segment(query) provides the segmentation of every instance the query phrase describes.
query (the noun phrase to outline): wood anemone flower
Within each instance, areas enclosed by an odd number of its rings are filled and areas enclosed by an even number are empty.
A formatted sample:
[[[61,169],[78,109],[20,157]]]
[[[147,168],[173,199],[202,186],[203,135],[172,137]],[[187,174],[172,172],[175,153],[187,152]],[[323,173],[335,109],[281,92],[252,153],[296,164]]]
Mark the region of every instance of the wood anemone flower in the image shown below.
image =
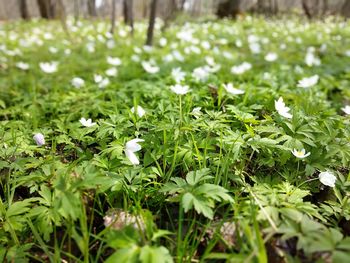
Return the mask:
[[[293,155],[298,158],[302,159],[307,157],[311,154],[310,152],[306,153],[305,149],[298,150],[294,149],[293,148],[292,153]]]
[[[133,165],[138,165],[139,163],[139,161],[135,153],[136,152],[140,150],[141,150],[141,145],[137,143],[139,142],[143,142],[145,140],[136,138],[136,139],[131,140],[126,143],[125,148],[125,152],[126,156]]]

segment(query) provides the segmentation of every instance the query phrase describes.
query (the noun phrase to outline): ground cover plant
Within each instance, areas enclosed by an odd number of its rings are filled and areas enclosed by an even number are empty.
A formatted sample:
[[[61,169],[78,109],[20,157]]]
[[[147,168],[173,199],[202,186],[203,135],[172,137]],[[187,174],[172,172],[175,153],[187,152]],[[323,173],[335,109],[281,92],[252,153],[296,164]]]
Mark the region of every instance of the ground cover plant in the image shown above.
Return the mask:
[[[104,21],[68,21],[69,32],[64,32],[58,22],[31,21],[26,23],[14,22],[1,25],[0,66],[0,260],[8,262],[268,262],[348,262],[350,258],[349,162],[350,158],[350,23],[331,18],[321,21],[308,22],[295,18],[271,20],[247,16],[236,21],[215,21],[176,23],[161,32],[162,21],[157,21],[154,47],[143,46],[147,24],[136,22],[133,38],[128,27],[117,23],[115,35],[108,33],[109,25]]]

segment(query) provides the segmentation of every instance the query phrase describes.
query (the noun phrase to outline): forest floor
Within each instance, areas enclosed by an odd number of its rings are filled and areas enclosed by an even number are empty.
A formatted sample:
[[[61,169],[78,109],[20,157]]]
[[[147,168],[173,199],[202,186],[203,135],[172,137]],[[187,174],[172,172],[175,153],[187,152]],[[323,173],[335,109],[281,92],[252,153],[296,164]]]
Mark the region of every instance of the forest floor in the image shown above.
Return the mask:
[[[302,21],[297,17],[286,20],[270,20],[248,16],[236,21],[209,21],[202,23],[173,24],[162,33],[162,22],[157,20],[154,47],[144,46],[147,24],[136,23],[133,37],[128,27],[118,23],[114,36],[109,33],[109,24],[103,21],[68,21],[69,36],[62,30],[59,22],[30,21],[5,23],[0,26],[0,241],[0,261],[13,262],[288,262],[350,262],[350,172],[350,24],[333,18],[312,22]]]

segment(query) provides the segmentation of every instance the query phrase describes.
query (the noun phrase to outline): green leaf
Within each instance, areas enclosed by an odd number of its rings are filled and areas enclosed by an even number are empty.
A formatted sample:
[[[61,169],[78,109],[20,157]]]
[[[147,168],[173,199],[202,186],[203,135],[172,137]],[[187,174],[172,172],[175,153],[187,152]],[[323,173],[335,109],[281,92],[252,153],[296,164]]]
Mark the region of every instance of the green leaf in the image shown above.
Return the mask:
[[[214,213],[210,206],[212,205],[203,199],[199,199],[195,197],[194,196],[193,201],[194,207],[197,213],[202,214],[206,217],[210,219],[213,219]]]
[[[156,230],[153,234],[152,237],[152,241],[156,241],[160,238],[165,237],[169,235],[172,235],[173,233],[167,230],[158,229],[160,230]]]
[[[140,248],[137,246],[130,246],[132,247],[120,249],[109,257],[105,262],[106,263],[124,262],[127,263],[137,263],[138,261],[138,256],[140,252]]]
[[[33,200],[31,199],[26,199],[22,201],[18,201],[16,202],[11,204],[6,212],[6,217],[10,217],[20,215],[25,213],[29,211],[30,209],[30,205]]]
[[[349,261],[350,257],[350,253],[348,250],[347,252],[343,251],[335,251],[332,256],[332,262],[336,263],[340,262],[338,263],[344,262],[344,263]]]
[[[199,183],[200,182],[211,179],[213,177],[209,175],[211,173],[209,168],[205,168],[203,169],[189,172],[186,176],[186,180],[189,185],[193,186]]]
[[[192,210],[193,206],[194,196],[190,193],[185,193],[182,197],[181,202],[182,200],[182,205],[184,209],[185,212],[188,212],[191,208]]]
[[[220,186],[212,184],[203,184],[195,189],[196,196],[197,195],[204,195],[209,198],[211,198],[217,201],[221,201],[221,200],[225,201],[230,202],[232,203],[233,201],[232,197],[228,194],[228,190]]]
[[[171,263],[174,261],[173,260],[169,252],[164,246],[159,247],[145,246],[141,248],[141,250],[139,258],[142,263]]]

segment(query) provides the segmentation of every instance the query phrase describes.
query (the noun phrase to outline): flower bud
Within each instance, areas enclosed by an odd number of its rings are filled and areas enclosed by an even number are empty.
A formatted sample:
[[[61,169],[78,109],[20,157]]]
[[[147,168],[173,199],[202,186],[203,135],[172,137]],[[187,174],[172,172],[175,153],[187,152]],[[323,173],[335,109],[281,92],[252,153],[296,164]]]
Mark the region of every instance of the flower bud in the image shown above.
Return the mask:
[[[33,138],[38,146],[41,146],[45,144],[45,139],[43,134],[39,133],[38,133],[34,135]]]

